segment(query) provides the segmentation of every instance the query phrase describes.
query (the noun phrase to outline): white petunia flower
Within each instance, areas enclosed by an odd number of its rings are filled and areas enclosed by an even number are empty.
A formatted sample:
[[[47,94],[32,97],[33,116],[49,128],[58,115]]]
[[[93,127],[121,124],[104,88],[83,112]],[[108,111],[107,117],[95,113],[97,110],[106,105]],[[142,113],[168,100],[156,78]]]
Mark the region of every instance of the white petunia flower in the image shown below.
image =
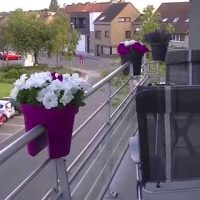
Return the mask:
[[[60,100],[60,103],[64,104],[62,105],[65,106],[70,102],[71,102],[71,101],[74,97],[69,89],[68,92],[66,89]]]
[[[88,80],[88,76],[84,78],[80,77],[78,73],[75,73],[71,75],[67,73],[65,74],[61,74],[61,75],[63,79],[57,79],[59,75],[59,74],[52,73],[48,72],[43,72],[39,73],[35,73],[33,74],[29,77],[28,78],[26,74],[24,74],[15,82],[15,86],[13,90],[11,92],[11,96],[15,99],[19,99],[20,102],[20,98],[18,95],[21,90],[25,93],[24,94],[26,98],[25,102],[29,102],[29,98],[33,98],[32,97],[31,95],[27,95],[26,91],[30,89],[30,90],[35,88],[38,89],[33,91],[38,91],[36,98],[36,100],[40,103],[42,103],[45,108],[48,109],[56,107],[61,104],[65,106],[69,103],[75,98],[74,94],[79,90],[83,90],[84,91],[89,88]],[[22,94],[23,98],[25,97]],[[23,91],[23,89],[27,89],[25,90]],[[24,103],[24,98],[23,101]]]
[[[132,45],[138,41],[135,40],[130,40],[129,43],[130,41],[130,45]]]
[[[46,109],[50,109],[58,106],[58,98],[55,93],[51,92],[47,92],[49,93],[46,93],[42,101],[43,104]]]
[[[130,42],[129,41],[125,41],[123,42],[125,46],[130,46]]]
[[[28,77],[27,78],[27,74],[22,74],[18,80],[16,80],[15,84],[14,82],[15,87],[20,88],[21,88],[21,87],[25,82]]]
[[[51,73],[49,72],[43,72],[39,73],[36,73],[31,75],[29,79],[27,79],[22,88],[24,89],[37,88],[45,87],[49,81],[50,82],[52,80]]]
[[[10,95],[15,101],[17,98],[17,96],[19,92],[19,88],[18,87],[14,87],[11,91]]]
[[[44,98],[44,96],[50,91],[46,88],[43,88],[43,89],[39,91],[37,97],[36,98],[38,102],[42,102]]]

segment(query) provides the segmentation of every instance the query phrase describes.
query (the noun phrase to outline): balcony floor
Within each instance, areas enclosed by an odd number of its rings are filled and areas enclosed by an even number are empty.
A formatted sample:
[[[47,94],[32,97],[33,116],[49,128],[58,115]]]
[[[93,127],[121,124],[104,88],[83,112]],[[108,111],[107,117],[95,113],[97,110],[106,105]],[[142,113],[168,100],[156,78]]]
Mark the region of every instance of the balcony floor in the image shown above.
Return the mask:
[[[110,190],[114,192],[118,192],[119,193],[116,199],[108,196],[107,192],[103,199],[104,200],[109,200],[113,199],[120,200],[137,200],[136,193],[136,173],[135,166],[131,159],[129,150],[128,150],[125,155],[112,182],[110,186]],[[143,199],[146,200],[190,200],[195,200],[199,199],[200,194],[200,190],[198,191],[188,191],[172,193],[156,194],[148,194],[143,192]],[[181,184],[179,184],[180,186],[181,188]]]

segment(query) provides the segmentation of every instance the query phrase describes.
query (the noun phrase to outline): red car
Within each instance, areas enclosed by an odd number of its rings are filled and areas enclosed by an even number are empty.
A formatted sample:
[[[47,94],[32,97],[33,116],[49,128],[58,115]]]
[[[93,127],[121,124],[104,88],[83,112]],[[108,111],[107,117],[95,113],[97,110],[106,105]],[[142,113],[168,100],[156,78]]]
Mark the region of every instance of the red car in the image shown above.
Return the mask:
[[[9,51],[7,52],[1,53],[0,56],[1,61],[2,60],[7,60],[5,61],[10,60],[20,60],[21,59],[21,55],[20,55],[13,51]]]
[[[6,121],[6,117],[4,115],[0,113],[0,125],[1,125]]]

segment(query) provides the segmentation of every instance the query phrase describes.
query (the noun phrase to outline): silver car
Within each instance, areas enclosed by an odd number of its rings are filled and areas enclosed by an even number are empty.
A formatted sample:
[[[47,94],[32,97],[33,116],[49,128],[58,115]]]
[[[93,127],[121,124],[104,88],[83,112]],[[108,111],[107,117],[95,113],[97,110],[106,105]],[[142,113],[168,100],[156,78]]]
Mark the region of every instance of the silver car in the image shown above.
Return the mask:
[[[0,113],[1,113],[8,119],[14,116],[16,112],[14,107],[11,103],[10,101],[2,100],[0,100]]]

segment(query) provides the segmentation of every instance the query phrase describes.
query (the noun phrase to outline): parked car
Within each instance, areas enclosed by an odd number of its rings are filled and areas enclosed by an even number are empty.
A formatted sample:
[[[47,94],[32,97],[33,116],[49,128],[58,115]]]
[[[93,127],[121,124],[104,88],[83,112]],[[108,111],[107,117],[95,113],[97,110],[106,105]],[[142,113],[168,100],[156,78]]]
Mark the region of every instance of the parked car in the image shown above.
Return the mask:
[[[14,51],[7,51],[9,52],[0,53],[0,59],[3,60],[20,60],[21,59],[21,55],[18,54]]]
[[[10,101],[2,100],[0,100],[0,113],[4,115],[6,118],[6,120],[14,116],[16,113],[14,106],[12,105]]]
[[[6,117],[4,115],[0,113],[0,125],[1,125],[6,121]]]
[[[21,112],[20,103],[12,98],[13,97],[5,97],[1,98],[1,100],[5,100],[11,102],[11,103],[14,107],[16,112],[15,115],[20,115]]]

